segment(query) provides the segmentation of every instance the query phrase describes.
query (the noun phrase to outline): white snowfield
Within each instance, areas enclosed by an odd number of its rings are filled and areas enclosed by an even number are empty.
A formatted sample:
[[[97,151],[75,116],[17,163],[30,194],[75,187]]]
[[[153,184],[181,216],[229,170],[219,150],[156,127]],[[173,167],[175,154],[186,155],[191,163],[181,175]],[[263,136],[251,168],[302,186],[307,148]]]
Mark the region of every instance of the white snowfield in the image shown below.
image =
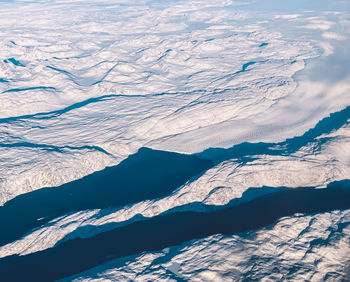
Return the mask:
[[[269,149],[277,151],[294,138],[302,135],[332,113],[340,112],[350,105],[350,6],[340,0],[329,1],[321,7],[313,0],[303,10],[297,2],[286,8],[271,7],[261,8],[262,0],[251,2],[222,0],[204,1],[145,1],[128,0],[107,1],[35,0],[0,2],[0,206],[21,194],[45,187],[55,187],[119,163],[142,147],[191,154],[200,153],[210,148],[229,148],[242,143],[272,143]],[[339,281],[350,273],[350,233],[349,226],[337,232],[337,226],[350,222],[349,210],[305,216],[297,215],[281,219],[271,227],[231,236],[217,235],[168,248],[160,252],[148,253],[109,262],[75,277],[76,281],[155,281],[184,279],[194,281],[226,281],[248,279],[311,281]],[[350,179],[350,127],[348,119],[340,127],[315,137],[286,154],[274,154],[268,151],[251,155],[252,159],[244,162],[235,156],[221,159],[214,166],[165,197],[136,203],[125,207],[79,211],[59,217],[29,232],[19,239],[0,247],[0,258],[16,254],[25,255],[53,247],[63,239],[86,238],[132,221],[140,220],[139,215],[148,218],[176,210],[204,210],[239,204],[282,188],[312,187],[323,188],[335,181]],[[312,246],[312,242],[320,238],[328,244]],[[160,257],[162,263],[152,263]]]
[[[336,81],[326,81],[322,72],[326,65],[333,72],[329,62],[335,56],[346,55],[341,47],[349,43],[349,22],[347,13],[315,12],[307,11],[297,16],[253,12],[230,1],[198,1],[165,3],[151,2],[107,2],[46,1],[42,2],[18,2],[1,4],[0,21],[0,78],[8,82],[0,82],[0,159],[0,204],[18,195],[43,187],[57,186],[119,162],[143,146],[187,153],[199,152],[210,147],[228,147],[242,142],[277,141],[300,134],[316,124],[318,120],[349,104],[349,72],[346,64],[334,66],[337,72],[343,71]],[[330,32],[338,32],[344,39],[323,38],[326,20]],[[311,62],[305,71],[295,74],[305,68],[305,62]],[[315,29],[319,23],[323,23],[320,29]],[[323,55],[316,60],[309,60]]]

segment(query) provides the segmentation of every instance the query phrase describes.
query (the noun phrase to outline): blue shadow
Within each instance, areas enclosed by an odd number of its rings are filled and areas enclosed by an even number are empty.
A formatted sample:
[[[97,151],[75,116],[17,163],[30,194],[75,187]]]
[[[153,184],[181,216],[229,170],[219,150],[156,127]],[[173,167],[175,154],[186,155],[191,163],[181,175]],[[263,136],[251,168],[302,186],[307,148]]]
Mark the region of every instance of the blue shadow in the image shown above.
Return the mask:
[[[109,167],[80,179],[55,188],[44,188],[18,196],[0,208],[0,244],[2,245],[17,239],[30,230],[43,224],[54,218],[71,212],[90,209],[101,209],[109,207],[118,207],[142,201],[166,196],[195,176],[212,167],[212,162],[208,160],[203,160],[195,156],[142,148],[135,154],[130,156],[118,165],[113,167]]]
[[[224,234],[228,235],[264,227],[273,224],[277,219],[297,213],[310,214],[350,208],[350,180],[334,182],[325,189],[301,188],[287,189],[274,193],[268,194],[241,205],[230,207],[209,213],[199,212],[175,212],[132,223],[110,231],[102,233],[90,238],[70,240],[50,249],[23,256],[14,255],[0,259],[0,271],[2,281],[51,281],[73,275],[113,259],[140,253],[156,251],[171,246],[175,246],[190,240],[202,238],[215,234]]]

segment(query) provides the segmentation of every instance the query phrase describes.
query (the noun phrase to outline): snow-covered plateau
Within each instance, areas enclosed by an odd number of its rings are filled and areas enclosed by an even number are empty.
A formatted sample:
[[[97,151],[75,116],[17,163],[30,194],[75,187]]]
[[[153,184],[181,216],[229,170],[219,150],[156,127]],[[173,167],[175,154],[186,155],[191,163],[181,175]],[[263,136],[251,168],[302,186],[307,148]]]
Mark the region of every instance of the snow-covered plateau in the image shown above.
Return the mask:
[[[350,281],[350,3],[342,0],[281,1],[277,0],[188,0],[100,0],[0,0],[0,281],[160,281]]]

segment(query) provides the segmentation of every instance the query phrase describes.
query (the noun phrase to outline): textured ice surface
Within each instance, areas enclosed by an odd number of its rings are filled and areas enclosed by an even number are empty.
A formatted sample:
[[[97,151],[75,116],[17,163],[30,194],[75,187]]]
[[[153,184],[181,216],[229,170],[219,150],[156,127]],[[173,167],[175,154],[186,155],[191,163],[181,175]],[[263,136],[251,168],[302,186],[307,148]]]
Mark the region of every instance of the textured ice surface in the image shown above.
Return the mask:
[[[48,219],[39,217],[36,228],[27,230],[26,235],[0,247],[0,258],[12,255],[29,255],[79,237],[87,238],[135,221],[181,210],[209,211],[228,205],[236,205],[285,188],[311,187],[322,188],[335,181],[350,179],[350,69],[350,6],[344,1],[290,1],[282,4],[275,0],[249,2],[216,0],[212,1],[56,1],[1,1],[0,22],[0,205],[20,195],[46,187],[55,187],[118,164],[143,147],[197,155],[214,163],[210,168],[184,183],[168,195],[123,206],[73,211]],[[282,219],[272,227],[229,237],[213,236],[155,253],[149,253],[104,265],[83,277],[117,280],[172,280],[185,279],[205,281],[248,278],[273,280],[290,279],[315,281],[344,279],[349,263],[348,210]],[[328,239],[319,243],[324,234],[330,234]],[[334,225],[345,226],[333,232]],[[164,257],[160,264],[152,261]]]
[[[159,252],[147,253],[112,261],[77,276],[67,279],[67,281],[185,281],[323,281],[346,281],[349,277],[350,227],[350,210],[306,216],[296,215],[292,217],[283,218],[271,226],[255,231],[229,236],[217,235],[198,240],[194,240],[179,246],[167,248]]]
[[[203,210],[203,206],[195,204],[202,203],[211,206],[219,206],[227,204],[234,199],[239,200],[231,204],[238,204],[277,190],[281,187],[301,187],[309,186],[321,188],[332,182],[350,178],[350,127],[347,121],[349,114],[349,110],[340,112],[345,114],[344,125],[331,133],[319,135],[295,152],[287,156],[283,154],[293,143],[293,139],[282,144],[268,145],[271,151],[265,149],[265,154],[252,155],[253,159],[244,163],[238,158],[232,158],[233,153],[226,152],[228,160],[223,161],[209,169],[196,179],[190,181],[168,196],[154,200],[142,201],[124,208],[110,208],[85,212],[71,213],[48,223],[19,240],[0,247],[0,257],[15,254],[27,254],[51,247],[64,238],[89,237],[115,227],[117,223],[122,223],[128,220],[135,221],[138,215],[149,217],[155,216],[170,210]],[[317,127],[308,132],[316,131],[324,123],[320,122]],[[333,126],[336,122],[333,114],[333,119],[329,124]],[[250,188],[258,188],[249,193]],[[325,132],[333,130],[324,128]],[[254,143],[249,146],[254,149]]]
[[[210,147],[228,147],[246,141],[275,141],[301,134],[323,117],[349,104],[349,73],[345,63],[336,63],[335,71],[342,72],[336,80],[328,81],[322,71],[340,56],[347,61],[344,47],[348,42],[349,21],[346,13],[301,11],[297,17],[276,13],[261,13],[247,10],[247,5],[237,6],[230,1],[153,3],[141,2],[59,2],[34,2],[3,4],[1,9],[0,42],[0,77],[7,82],[0,82],[0,115],[1,195],[0,202],[4,203],[16,195],[46,186],[55,186],[81,177],[106,166],[116,164],[143,146],[190,153],[199,152]],[[306,66],[304,61],[323,54],[324,58],[310,64],[304,72],[296,76],[301,78],[297,86],[295,74]],[[322,36],[327,23],[328,32],[337,32],[344,37],[341,41]],[[322,29],[315,29],[322,22]]]

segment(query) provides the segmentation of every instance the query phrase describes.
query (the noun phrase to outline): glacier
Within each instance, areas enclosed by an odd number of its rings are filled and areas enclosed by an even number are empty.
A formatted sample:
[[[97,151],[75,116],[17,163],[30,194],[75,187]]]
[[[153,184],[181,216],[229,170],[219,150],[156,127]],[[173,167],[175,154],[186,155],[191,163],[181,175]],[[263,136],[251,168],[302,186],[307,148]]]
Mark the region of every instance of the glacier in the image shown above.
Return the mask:
[[[24,277],[37,281],[60,279],[67,281],[135,281],[155,280],[232,281],[243,280],[346,281],[350,276],[349,235],[350,123],[350,5],[344,1],[288,1],[266,0],[244,1],[216,0],[212,1],[94,0],[0,1],[0,223],[3,231],[0,237],[0,281],[23,281]],[[271,220],[245,229],[233,229],[226,235],[221,229],[198,227],[204,234],[178,241],[160,242],[157,248],[142,247],[133,253],[94,254],[100,238],[139,226],[146,226],[138,236],[149,233],[149,224],[182,215],[198,215],[244,226],[244,218],[234,222],[235,214],[248,205],[258,215],[260,202],[274,200],[278,208],[281,195],[298,195],[299,199],[287,214],[275,212]],[[84,267],[59,263],[49,258],[58,253],[79,258],[75,242],[98,242],[91,247],[91,260]],[[303,205],[309,194],[317,199],[318,195],[327,195],[329,202],[321,200],[308,209]],[[47,269],[33,267],[46,261]],[[12,268],[22,265],[22,271],[17,273]],[[232,211],[228,217],[213,216]],[[174,221],[180,227],[179,234],[187,228]],[[163,232],[160,224],[153,232]]]

